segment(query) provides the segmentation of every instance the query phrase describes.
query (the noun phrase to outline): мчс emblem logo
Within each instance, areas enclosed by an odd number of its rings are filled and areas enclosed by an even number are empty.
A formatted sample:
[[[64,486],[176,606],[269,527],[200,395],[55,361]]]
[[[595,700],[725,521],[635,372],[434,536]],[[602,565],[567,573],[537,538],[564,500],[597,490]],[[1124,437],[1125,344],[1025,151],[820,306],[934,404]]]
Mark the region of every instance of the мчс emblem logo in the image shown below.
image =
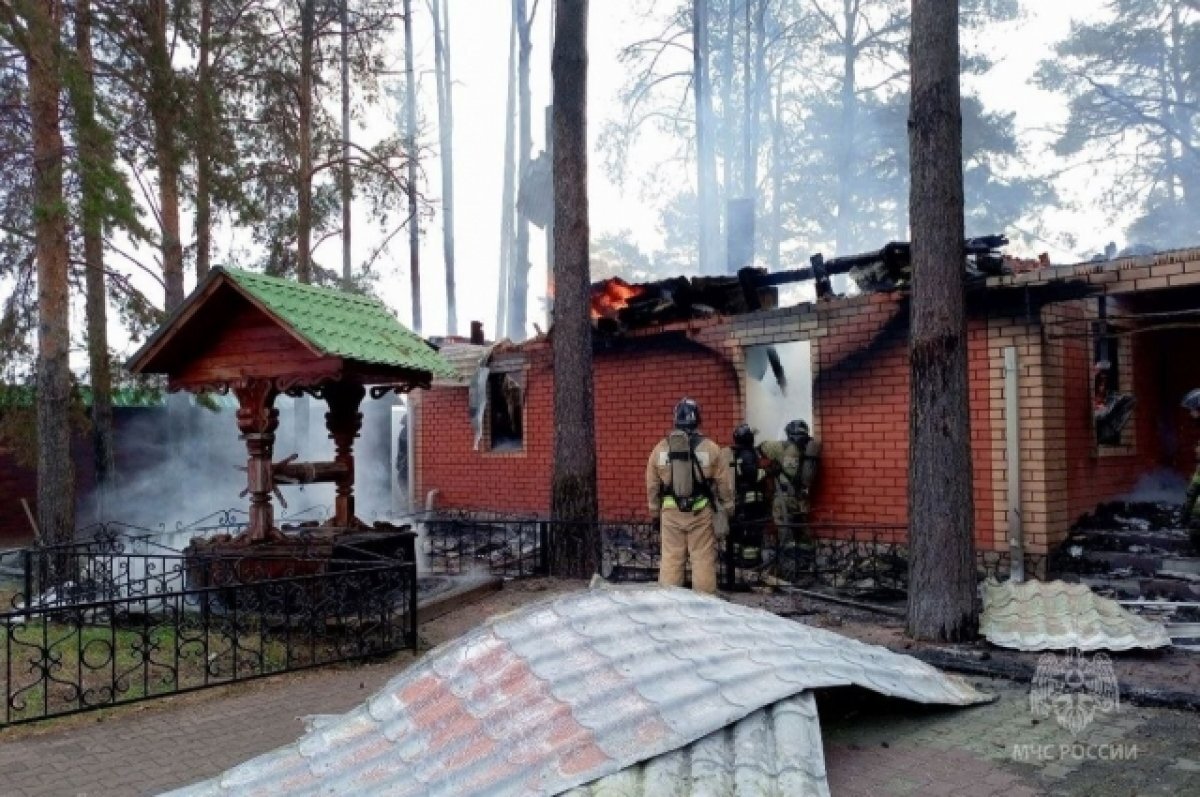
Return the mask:
[[[1047,652],[1039,658],[1030,693],[1030,707],[1035,716],[1046,717],[1053,715],[1059,724],[1077,735],[1093,721],[1097,713],[1109,713],[1119,708],[1119,686],[1111,659],[1103,653],[1097,653],[1089,659],[1075,648],[1062,656]]]

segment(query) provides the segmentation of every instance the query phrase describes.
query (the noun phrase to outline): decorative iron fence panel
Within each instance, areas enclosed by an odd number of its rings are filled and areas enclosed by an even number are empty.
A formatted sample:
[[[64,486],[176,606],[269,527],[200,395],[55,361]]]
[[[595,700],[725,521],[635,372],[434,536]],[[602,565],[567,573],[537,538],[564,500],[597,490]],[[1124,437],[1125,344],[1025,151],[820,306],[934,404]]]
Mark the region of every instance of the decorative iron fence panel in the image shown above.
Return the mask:
[[[422,524],[423,533],[420,539],[420,551],[429,573],[439,575],[463,575],[478,571],[505,578],[518,578],[545,574],[547,570],[548,538],[548,523],[542,520],[492,516],[442,515],[425,519]]]
[[[827,523],[780,526],[764,521],[736,524],[719,551],[719,582],[725,590],[761,585],[822,586],[862,594],[899,596],[907,589],[906,527],[896,525]],[[508,579],[548,573],[548,550],[555,535],[580,532],[575,525],[544,519],[510,517],[478,513],[430,515],[422,520],[423,533],[420,544],[430,573],[456,575],[478,570]],[[598,537],[597,572],[611,582],[657,582],[661,547],[660,532],[650,520],[605,520],[593,525]]]
[[[370,560],[276,560],[256,555],[199,559],[182,556],[123,554],[98,555],[90,564],[90,572],[105,571],[118,575],[60,595],[16,596],[11,610],[0,613],[0,654],[4,704],[0,726],[74,713],[416,647],[416,564],[381,558]],[[35,569],[48,558],[63,552],[27,553],[25,562]]]
[[[550,544],[555,535],[580,533],[579,524],[535,518],[521,518],[487,513],[465,512],[428,515],[421,520],[420,550],[429,573],[440,575],[458,575],[478,571],[505,578],[517,578],[548,574]],[[598,547],[596,554],[599,573],[608,579],[628,581],[652,581],[657,579],[659,539],[649,520],[610,520],[587,524],[597,535]]]
[[[718,551],[718,580],[723,589],[739,589],[757,585],[823,587],[874,595],[900,595],[907,589],[907,548],[904,542],[906,528],[898,525],[817,523],[778,526],[765,521],[734,524]],[[600,574],[609,580],[623,582],[656,581],[662,544],[659,531],[650,523],[605,528]]]

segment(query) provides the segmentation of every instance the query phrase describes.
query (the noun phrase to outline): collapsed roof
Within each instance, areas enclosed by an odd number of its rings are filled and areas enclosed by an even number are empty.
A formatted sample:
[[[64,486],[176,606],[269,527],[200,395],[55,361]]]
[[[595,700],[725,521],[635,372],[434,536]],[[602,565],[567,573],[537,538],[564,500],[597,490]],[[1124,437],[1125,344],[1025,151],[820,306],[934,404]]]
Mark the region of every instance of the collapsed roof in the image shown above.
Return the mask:
[[[797,750],[769,750],[777,777],[797,779],[817,786],[802,793],[828,793],[821,761],[794,762],[796,753],[821,749],[811,741],[816,719],[809,702],[795,699],[817,688],[854,685],[915,702],[966,706],[990,700],[961,679],[945,675],[918,660],[763,612],[677,588],[641,587],[580,591],[494,619],[446,645],[403,672],[357,709],[319,723],[298,741],[174,794],[195,796],[244,794],[537,795],[560,794],[638,766],[671,766],[672,754],[730,725],[749,731],[769,718],[755,713],[770,708],[771,722],[794,725],[788,734],[811,740]],[[734,765],[733,758],[713,760],[723,768]]]
[[[774,273],[758,268],[742,268],[736,276],[677,277],[651,283],[631,284],[617,277],[592,284],[591,292],[591,315],[600,333],[614,334],[622,331],[717,315],[734,315],[778,306],[777,286],[811,280],[815,282],[817,298],[832,296],[830,278],[835,275],[847,275],[861,291],[869,292],[897,290],[907,287],[911,280],[911,245],[907,242],[891,242],[876,251],[826,261],[819,253],[811,258],[809,267]],[[964,266],[969,283],[978,284],[988,277],[1014,273],[1001,251],[1009,239],[993,235],[964,241]]]

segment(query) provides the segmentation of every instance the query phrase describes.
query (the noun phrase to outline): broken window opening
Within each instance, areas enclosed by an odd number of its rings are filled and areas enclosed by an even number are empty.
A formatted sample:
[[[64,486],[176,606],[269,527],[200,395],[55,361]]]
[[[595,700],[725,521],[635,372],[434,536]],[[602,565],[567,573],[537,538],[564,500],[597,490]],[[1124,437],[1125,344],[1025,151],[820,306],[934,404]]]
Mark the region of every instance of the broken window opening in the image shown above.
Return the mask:
[[[1092,384],[1094,428],[1096,445],[1101,449],[1126,449],[1134,446],[1134,426],[1131,422],[1136,399],[1131,393],[1121,393],[1121,385],[1131,383],[1130,366],[1132,349],[1130,338],[1102,317],[1099,321],[1095,322],[1092,329],[1094,339]]]
[[[1113,335],[1114,329],[1107,321],[1098,321],[1093,324],[1095,375],[1095,395],[1098,403],[1107,398],[1112,394],[1120,392],[1120,376],[1121,348],[1119,339]]]
[[[518,451],[524,449],[524,372],[491,373],[488,377],[488,403],[489,447],[490,451]]]

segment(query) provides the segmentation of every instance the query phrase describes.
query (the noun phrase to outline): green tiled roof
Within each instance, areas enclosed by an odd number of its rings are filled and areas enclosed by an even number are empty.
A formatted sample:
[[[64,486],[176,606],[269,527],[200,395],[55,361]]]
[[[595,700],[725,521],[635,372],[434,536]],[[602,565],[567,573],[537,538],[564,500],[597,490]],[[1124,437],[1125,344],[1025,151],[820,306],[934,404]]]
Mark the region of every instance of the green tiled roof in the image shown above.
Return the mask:
[[[429,372],[434,377],[454,377],[457,373],[427,342],[401,324],[381,302],[372,298],[236,269],[225,269],[225,273],[237,284],[265,306],[296,333],[321,352],[361,362]]]

